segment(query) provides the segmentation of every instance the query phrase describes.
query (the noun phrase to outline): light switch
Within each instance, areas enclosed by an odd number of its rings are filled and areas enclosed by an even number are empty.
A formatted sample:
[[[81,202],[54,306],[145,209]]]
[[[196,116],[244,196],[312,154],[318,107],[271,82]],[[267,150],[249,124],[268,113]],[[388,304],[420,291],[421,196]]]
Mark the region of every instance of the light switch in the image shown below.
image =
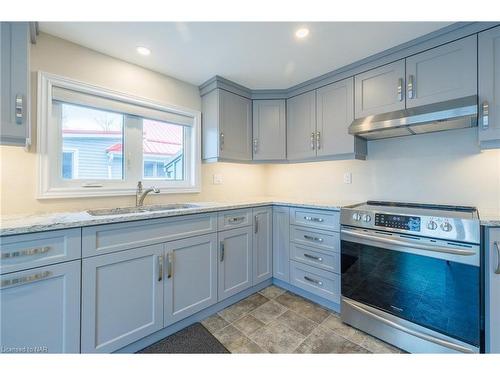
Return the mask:
[[[352,182],[352,174],[351,172],[348,172],[344,173],[344,183],[347,184],[351,184]]]
[[[223,178],[221,174],[213,174],[213,184],[215,185],[219,185],[223,183]]]

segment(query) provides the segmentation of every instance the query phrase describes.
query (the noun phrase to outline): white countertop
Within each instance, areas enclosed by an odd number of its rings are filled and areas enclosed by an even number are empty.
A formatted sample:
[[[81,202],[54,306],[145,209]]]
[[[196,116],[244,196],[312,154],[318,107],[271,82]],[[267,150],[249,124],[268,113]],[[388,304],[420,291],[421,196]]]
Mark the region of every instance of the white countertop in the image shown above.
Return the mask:
[[[21,215],[9,215],[0,217],[0,236],[46,231],[51,230],[71,228],[122,222],[150,219],[220,211],[233,209],[248,208],[267,205],[275,205],[290,206],[322,209],[337,210],[346,205],[353,204],[357,202],[337,202],[331,201],[316,202],[292,200],[286,200],[263,198],[265,199],[256,199],[243,202],[189,202],[197,207],[170,210],[166,211],[146,212],[101,216],[92,216],[87,211],[73,212],[67,212],[43,214]]]

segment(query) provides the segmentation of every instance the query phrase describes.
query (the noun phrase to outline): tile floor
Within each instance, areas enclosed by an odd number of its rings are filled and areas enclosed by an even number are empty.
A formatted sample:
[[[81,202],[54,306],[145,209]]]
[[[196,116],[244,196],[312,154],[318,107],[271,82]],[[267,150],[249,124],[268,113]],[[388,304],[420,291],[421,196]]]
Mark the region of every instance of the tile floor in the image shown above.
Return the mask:
[[[401,353],[399,349],[342,323],[339,315],[299,296],[284,290],[273,285],[234,304],[201,322],[231,353]]]

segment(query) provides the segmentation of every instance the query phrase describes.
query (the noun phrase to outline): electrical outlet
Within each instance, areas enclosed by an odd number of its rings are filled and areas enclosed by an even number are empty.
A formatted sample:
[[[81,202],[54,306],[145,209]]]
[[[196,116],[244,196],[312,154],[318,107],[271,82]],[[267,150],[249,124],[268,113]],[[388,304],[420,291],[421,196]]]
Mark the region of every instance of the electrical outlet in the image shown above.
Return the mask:
[[[352,174],[351,172],[348,172],[344,173],[344,183],[347,184],[351,184],[352,182]]]
[[[221,174],[213,174],[213,184],[216,185],[221,185],[223,182],[223,178]]]

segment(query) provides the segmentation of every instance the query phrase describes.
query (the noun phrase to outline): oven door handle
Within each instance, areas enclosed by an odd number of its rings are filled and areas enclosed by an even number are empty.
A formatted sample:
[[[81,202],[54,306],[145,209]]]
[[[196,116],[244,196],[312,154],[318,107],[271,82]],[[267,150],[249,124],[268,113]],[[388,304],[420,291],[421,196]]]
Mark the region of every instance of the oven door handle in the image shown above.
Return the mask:
[[[447,247],[422,244],[415,244],[408,241],[404,241],[390,238],[385,238],[381,236],[374,234],[366,234],[346,229],[341,229],[341,234],[347,235],[358,238],[365,239],[381,243],[403,246],[420,250],[424,250],[451,254],[463,256],[471,256],[476,255],[476,252],[471,250],[466,250],[455,248],[449,248]]]

